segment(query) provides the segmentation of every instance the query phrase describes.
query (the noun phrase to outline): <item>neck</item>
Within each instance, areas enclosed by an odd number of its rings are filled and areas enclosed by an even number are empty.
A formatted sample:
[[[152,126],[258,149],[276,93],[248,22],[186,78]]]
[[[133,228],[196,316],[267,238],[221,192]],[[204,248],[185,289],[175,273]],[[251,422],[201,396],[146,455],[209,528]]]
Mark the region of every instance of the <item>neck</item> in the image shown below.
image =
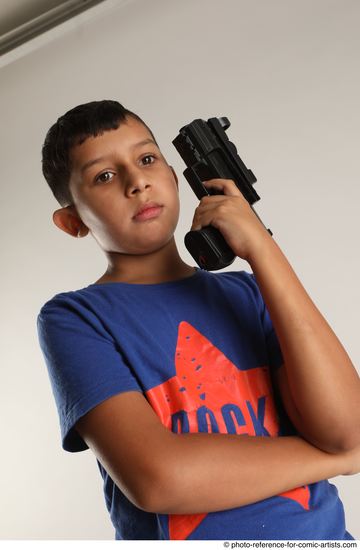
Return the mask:
[[[174,238],[172,238],[163,248],[149,254],[139,255],[129,255],[107,252],[108,264],[107,270],[102,277],[96,281],[96,284],[111,282],[120,282],[138,284],[155,284],[174,281],[182,279],[192,275],[196,270],[184,262],[180,256]]]

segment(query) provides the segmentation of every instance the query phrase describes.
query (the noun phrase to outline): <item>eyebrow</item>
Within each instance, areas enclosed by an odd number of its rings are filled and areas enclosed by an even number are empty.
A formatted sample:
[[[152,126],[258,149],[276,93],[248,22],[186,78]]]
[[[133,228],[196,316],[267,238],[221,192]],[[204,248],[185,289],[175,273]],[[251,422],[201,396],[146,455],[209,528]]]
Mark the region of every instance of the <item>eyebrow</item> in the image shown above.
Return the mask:
[[[108,158],[107,156],[102,156],[88,161],[82,166],[80,170],[81,174],[82,174],[89,168],[95,164],[99,163]],[[141,141],[137,143],[132,145],[129,150],[134,150],[134,149],[149,143],[156,145],[156,144],[153,139],[149,138],[146,139]]]

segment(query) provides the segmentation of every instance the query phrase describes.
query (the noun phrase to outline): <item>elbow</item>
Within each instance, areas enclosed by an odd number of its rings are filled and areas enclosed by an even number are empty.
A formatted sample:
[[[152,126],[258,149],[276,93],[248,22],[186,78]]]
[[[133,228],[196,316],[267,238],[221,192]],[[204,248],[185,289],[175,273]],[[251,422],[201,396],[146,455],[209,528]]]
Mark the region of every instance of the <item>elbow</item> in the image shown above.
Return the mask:
[[[336,451],[334,451],[339,453],[351,451],[355,449],[360,446],[360,429],[357,429],[350,433],[339,439]]]
[[[166,439],[166,444],[161,451],[153,453],[150,460],[140,463],[140,469],[132,477],[132,481],[134,482],[129,500],[137,507],[145,512],[162,514],[181,513],[179,510],[179,504],[184,493],[184,474],[178,446],[173,444],[179,440],[172,432],[167,432],[171,439]]]
[[[121,492],[134,506],[143,511],[150,513],[167,513],[168,494],[171,494],[170,485],[165,479],[164,473],[161,469],[161,465],[156,467],[144,468],[142,464],[132,468],[132,475],[126,479],[113,471],[111,476],[117,487]]]
[[[198,479],[192,468],[193,463],[182,450],[183,438],[177,434],[169,433],[171,439],[167,440],[166,448],[162,450],[152,462],[147,476],[145,476],[146,481],[142,487],[137,486],[136,497],[132,502],[141,509],[149,513],[160,514],[194,514],[199,513],[198,508],[198,495],[194,489],[198,481]]]
[[[329,453],[334,454],[340,454],[346,452],[352,451],[360,446],[360,428],[344,431],[336,436],[323,442],[319,444],[313,442],[314,445]]]
[[[346,427],[343,425],[342,429],[339,430],[337,440],[337,452],[346,452],[351,451],[360,446],[360,420],[355,424],[353,419],[348,422]]]
[[[131,495],[127,497],[135,506],[144,511],[150,513],[158,513],[162,514],[179,513],[177,509],[180,496],[179,491],[183,484],[178,482],[180,475],[177,460],[173,453],[168,453],[167,456],[153,462],[144,476],[137,471],[135,487],[133,484]]]
[[[170,451],[165,458],[157,462],[157,466],[153,471],[146,486],[137,499],[137,506],[146,512],[158,514],[179,514],[188,513],[188,503],[189,493],[186,489],[189,485],[182,461],[179,461],[179,453]],[[192,493],[190,490],[190,499]]]
[[[174,478],[162,471],[158,475],[154,475],[148,482],[138,489],[136,494],[132,500],[133,504],[142,510],[149,513],[164,514],[176,513],[176,505],[177,499],[176,484]]]
[[[339,454],[345,452],[351,451],[360,446],[360,417],[359,421],[353,413],[351,419],[348,415],[341,418],[332,417],[327,424],[315,427],[310,423],[294,423],[299,435],[316,447],[331,454]]]

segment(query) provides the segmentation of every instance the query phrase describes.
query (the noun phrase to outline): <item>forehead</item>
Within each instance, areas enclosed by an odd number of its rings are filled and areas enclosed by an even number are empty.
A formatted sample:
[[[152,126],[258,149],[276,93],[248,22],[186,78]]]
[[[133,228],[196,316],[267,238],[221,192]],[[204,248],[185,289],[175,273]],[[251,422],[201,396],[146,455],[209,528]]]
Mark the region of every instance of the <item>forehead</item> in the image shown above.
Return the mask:
[[[82,144],[73,146],[70,152],[70,158],[73,169],[79,167],[89,160],[106,155],[111,155],[115,153],[120,156],[128,154],[136,144],[148,139],[154,140],[149,131],[144,124],[137,120],[129,117],[126,122],[122,122],[117,129],[104,131],[103,133],[95,137],[90,135]]]

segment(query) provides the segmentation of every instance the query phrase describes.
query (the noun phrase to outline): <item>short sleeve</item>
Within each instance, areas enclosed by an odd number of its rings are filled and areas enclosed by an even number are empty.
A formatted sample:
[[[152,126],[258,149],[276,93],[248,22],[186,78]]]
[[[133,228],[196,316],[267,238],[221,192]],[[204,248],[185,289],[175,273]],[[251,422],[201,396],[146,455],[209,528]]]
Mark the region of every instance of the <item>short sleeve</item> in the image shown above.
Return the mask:
[[[269,362],[269,366],[275,369],[279,368],[283,363],[283,357],[278,339],[270,317],[270,315],[264,301],[254,275],[247,273],[247,276],[252,288],[259,313],[263,330],[264,332]]]
[[[88,449],[87,445],[74,428],[77,421],[91,409],[113,395],[127,391],[142,391],[135,377],[112,338],[99,318],[87,308],[73,300],[58,295],[43,306],[37,318],[37,327],[40,346],[43,353],[59,417],[62,447],[65,451],[76,452]]]

